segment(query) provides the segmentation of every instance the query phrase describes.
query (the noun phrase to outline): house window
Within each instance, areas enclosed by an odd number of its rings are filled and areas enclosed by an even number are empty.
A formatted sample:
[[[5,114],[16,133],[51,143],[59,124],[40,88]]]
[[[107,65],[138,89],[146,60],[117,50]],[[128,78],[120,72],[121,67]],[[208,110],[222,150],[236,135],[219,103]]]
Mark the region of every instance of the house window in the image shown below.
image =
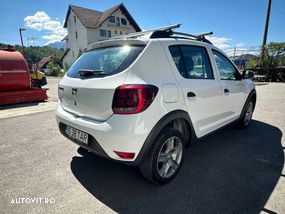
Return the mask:
[[[122,31],[120,31],[120,35],[122,35]]]
[[[111,32],[112,31],[108,30],[108,38],[112,37],[111,36]]]
[[[115,16],[111,16],[108,18],[110,23],[115,23]]]
[[[127,22],[125,18],[121,18],[121,21],[122,25],[127,25]]]
[[[116,17],[116,22],[119,27],[120,25],[120,18],[118,17]]]
[[[74,16],[74,23],[76,23],[76,16]]]
[[[107,36],[106,31],[107,30],[104,30],[100,29],[100,36],[102,37],[106,37]]]
[[[117,30],[115,30],[115,34],[117,34]]]

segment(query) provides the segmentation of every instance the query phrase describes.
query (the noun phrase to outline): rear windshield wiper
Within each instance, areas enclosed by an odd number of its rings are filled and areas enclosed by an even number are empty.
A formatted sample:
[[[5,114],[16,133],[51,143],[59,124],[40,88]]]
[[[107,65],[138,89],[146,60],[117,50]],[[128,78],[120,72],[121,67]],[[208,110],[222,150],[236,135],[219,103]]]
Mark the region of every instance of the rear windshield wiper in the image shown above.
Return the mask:
[[[84,69],[80,69],[78,72],[80,76],[84,76],[83,77],[95,75],[104,76],[106,75],[104,71],[102,70],[98,70]]]

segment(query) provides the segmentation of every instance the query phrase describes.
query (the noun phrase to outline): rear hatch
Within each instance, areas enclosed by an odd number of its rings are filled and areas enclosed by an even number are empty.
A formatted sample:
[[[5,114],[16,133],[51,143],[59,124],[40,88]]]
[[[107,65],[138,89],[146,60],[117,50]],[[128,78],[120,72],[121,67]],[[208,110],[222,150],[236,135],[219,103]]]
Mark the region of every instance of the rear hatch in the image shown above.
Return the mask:
[[[119,86],[123,84],[127,76],[128,70],[143,50],[145,46],[145,44],[123,41],[114,41],[116,42],[98,43],[96,48],[96,46],[84,53],[70,68],[59,84],[59,97],[63,109],[78,116],[92,119],[100,121],[105,121],[113,114],[112,107],[112,102],[115,90]]]

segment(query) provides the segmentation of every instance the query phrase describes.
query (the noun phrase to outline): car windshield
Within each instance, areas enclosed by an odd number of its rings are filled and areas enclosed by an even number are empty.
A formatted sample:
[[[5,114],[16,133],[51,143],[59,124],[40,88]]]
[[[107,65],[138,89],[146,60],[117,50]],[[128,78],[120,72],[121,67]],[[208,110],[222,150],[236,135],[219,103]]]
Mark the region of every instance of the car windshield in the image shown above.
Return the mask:
[[[84,78],[88,77],[89,78],[96,77],[96,78],[104,76],[108,76],[113,75],[122,71],[129,67],[133,61],[137,58],[145,46],[140,45],[138,46],[129,46],[125,46],[107,47],[93,50],[85,53],[81,55],[79,59],[71,66],[67,73],[67,77],[78,78]],[[82,73],[88,73],[89,71],[89,75],[82,75]]]

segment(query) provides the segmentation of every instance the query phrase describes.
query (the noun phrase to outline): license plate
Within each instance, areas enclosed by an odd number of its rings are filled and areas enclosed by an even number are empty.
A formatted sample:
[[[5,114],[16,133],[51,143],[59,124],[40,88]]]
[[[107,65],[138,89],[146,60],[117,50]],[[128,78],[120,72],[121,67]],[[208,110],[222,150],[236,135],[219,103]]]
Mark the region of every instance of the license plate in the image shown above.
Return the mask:
[[[68,126],[67,125],[65,130],[66,134],[72,138],[76,139],[83,143],[88,144],[88,134],[81,131],[72,127]]]

